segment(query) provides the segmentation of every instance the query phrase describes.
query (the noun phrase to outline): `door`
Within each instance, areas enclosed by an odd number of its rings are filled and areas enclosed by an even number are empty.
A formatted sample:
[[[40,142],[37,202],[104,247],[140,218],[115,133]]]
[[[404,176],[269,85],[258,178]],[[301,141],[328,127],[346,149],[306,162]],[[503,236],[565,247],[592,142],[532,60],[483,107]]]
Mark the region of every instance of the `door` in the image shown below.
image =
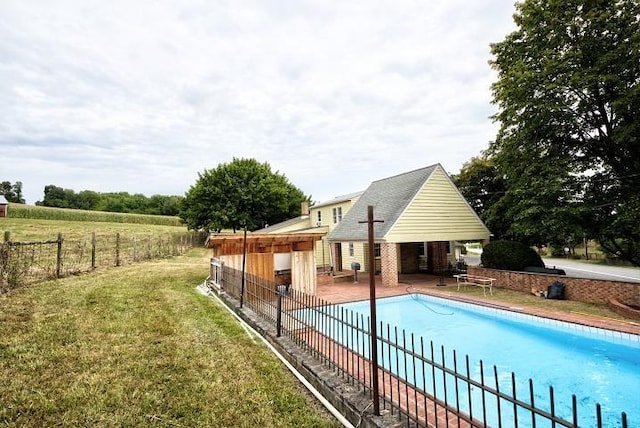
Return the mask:
[[[342,263],[342,244],[340,243],[335,243],[334,246],[334,272],[339,272],[343,270]]]

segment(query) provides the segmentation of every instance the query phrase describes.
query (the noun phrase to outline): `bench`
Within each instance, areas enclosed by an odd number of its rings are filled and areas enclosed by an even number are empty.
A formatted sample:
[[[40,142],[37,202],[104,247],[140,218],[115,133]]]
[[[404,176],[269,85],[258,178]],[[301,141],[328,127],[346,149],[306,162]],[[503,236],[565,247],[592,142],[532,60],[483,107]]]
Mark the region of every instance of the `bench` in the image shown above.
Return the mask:
[[[453,275],[456,278],[458,291],[461,285],[465,286],[469,284],[472,285],[482,287],[484,295],[486,296],[486,288],[489,288],[490,293],[492,296],[492,289],[494,282],[497,280],[493,278],[475,276],[464,274]]]

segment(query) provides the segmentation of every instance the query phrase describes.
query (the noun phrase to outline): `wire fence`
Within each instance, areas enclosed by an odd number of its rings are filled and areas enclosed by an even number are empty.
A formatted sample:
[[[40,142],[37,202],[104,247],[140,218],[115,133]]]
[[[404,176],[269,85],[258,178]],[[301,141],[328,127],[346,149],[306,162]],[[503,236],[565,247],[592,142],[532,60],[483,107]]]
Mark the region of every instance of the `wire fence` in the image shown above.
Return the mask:
[[[29,242],[15,242],[10,240],[10,233],[5,232],[4,242],[0,243],[0,294],[27,284],[84,273],[103,267],[121,266],[149,260],[169,257],[179,255],[196,246],[202,245],[205,237],[201,233],[191,233],[139,236],[128,237],[120,234],[98,236],[95,232],[83,239],[65,239],[63,234],[59,233],[55,239]]]
[[[276,337],[287,337],[303,351],[360,389],[369,397],[380,396],[380,408],[398,416],[399,426],[416,427],[599,427],[630,427],[625,412],[618,417],[606,415],[598,403],[590,414],[578,414],[577,397],[573,395],[567,405],[559,406],[552,386],[536,388],[532,380],[522,382],[512,373],[499,373],[496,366],[488,366],[481,361],[470,361],[469,355],[461,356],[414,334],[409,334],[391,325],[380,323],[377,329],[378,359],[381,365],[378,373],[372,373],[370,356],[371,334],[369,317],[310,295],[246,274],[234,269],[212,263],[212,287],[239,300],[264,320],[275,325]],[[373,393],[374,376],[378,376],[379,394]]]

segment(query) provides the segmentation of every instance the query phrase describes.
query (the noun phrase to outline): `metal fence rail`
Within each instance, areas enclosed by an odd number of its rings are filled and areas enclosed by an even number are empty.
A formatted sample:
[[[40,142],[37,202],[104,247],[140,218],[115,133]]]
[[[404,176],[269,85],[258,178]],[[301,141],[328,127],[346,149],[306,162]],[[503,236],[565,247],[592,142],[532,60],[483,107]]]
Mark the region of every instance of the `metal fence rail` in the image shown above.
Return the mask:
[[[468,355],[461,358],[455,350],[450,352],[443,347],[437,347],[431,342],[387,324],[379,323],[377,345],[380,369],[377,374],[380,387],[381,407],[388,410],[407,426],[434,427],[616,427],[629,428],[626,414],[622,413],[620,419],[604,421],[599,403],[590,415],[578,415],[576,395],[571,396],[571,405],[558,408],[553,386],[546,391],[536,389],[532,380],[520,382],[513,373],[499,373],[496,366],[487,366],[481,361],[472,361]],[[245,274],[244,305],[251,309],[260,317],[275,325],[278,336],[288,337],[300,348],[340,375],[348,382],[362,389],[363,393],[372,396],[373,374],[370,369],[369,349],[371,344],[370,321],[368,317],[309,295]],[[222,289],[238,300],[242,291],[242,272],[226,267],[222,267]]]

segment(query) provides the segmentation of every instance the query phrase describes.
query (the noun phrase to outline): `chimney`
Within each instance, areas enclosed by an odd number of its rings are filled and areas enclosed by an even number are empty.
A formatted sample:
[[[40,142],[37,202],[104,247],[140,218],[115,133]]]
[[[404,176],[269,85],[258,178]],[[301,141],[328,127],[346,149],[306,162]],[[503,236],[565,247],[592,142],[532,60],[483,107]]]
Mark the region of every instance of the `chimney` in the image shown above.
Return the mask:
[[[309,201],[303,201],[301,204],[301,216],[307,216],[310,214],[309,209]]]

